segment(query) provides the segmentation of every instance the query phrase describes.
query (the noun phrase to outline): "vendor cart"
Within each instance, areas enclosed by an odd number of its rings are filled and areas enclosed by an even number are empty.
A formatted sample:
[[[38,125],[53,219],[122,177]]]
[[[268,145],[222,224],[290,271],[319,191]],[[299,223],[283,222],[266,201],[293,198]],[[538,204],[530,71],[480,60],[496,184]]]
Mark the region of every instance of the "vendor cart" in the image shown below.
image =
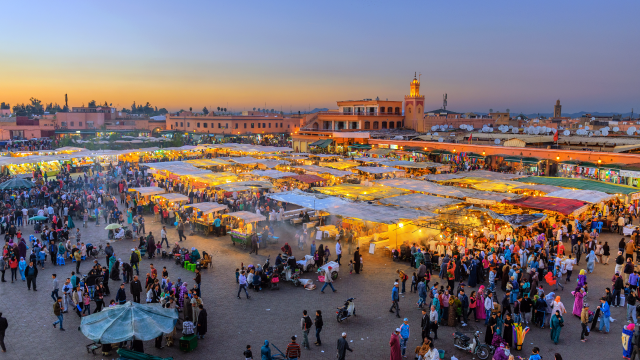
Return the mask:
[[[245,234],[235,230],[233,230],[229,232],[232,242],[235,247],[236,243],[242,246],[243,250],[246,249],[247,245],[250,244],[252,234]]]
[[[266,217],[252,212],[242,211],[229,213],[228,215],[236,218],[242,222],[238,225],[236,229],[232,229],[229,233],[234,247],[238,242],[245,250],[248,244],[250,244],[252,234],[257,231],[257,222],[266,220]]]

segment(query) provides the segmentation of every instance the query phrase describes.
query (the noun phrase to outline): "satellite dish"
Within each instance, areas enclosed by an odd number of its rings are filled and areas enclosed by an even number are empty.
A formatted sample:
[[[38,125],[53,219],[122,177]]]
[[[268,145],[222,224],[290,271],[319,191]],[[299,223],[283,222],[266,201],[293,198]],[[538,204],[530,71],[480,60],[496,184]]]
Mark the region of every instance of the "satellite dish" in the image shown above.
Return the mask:
[[[584,125],[579,125],[579,128],[582,128],[583,126]]]
[[[459,128],[464,130],[465,128],[466,130],[466,124],[461,124],[459,127]]]
[[[595,134],[593,132],[589,132],[588,136],[591,137]]]
[[[515,134],[519,133],[519,129],[514,127],[513,129],[512,127],[512,132]]]
[[[609,132],[608,130],[602,130],[601,132],[602,136],[608,136]]]
[[[601,131],[596,131],[592,133],[596,136],[600,136],[601,135]]]
[[[565,130],[563,133],[564,136],[569,136],[570,135],[570,131],[569,130]]]
[[[434,136],[438,136],[438,132],[434,132],[433,135]]]
[[[620,130],[619,127],[614,127],[613,130],[614,132],[618,132]]]
[[[592,117],[591,120],[594,121],[597,119],[594,117]]]
[[[440,137],[438,140],[439,142],[443,142],[444,140],[444,139]]]
[[[627,133],[628,135],[632,135],[636,132],[636,128],[634,127],[630,127],[629,129],[628,127]]]
[[[500,129],[502,133],[506,133],[509,129],[507,128],[504,128]]]
[[[500,139],[495,139],[494,142],[496,145],[500,144]]]
[[[587,125],[586,124],[584,128],[586,128],[584,129],[588,131],[589,129],[590,131],[590,127]]]

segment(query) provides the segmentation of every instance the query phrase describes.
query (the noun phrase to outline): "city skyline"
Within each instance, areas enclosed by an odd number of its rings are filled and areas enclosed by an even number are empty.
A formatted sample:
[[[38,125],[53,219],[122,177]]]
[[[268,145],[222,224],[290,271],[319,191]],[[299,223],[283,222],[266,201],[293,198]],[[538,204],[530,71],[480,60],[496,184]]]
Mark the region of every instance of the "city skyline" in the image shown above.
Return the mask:
[[[7,4],[10,15],[0,26],[9,36],[0,51],[4,86],[0,101],[14,105],[35,97],[45,102],[64,103],[64,93],[69,94],[69,106],[108,101],[119,108],[129,108],[134,101],[174,110],[227,107],[231,112],[267,107],[286,112],[318,108],[335,108],[338,100],[373,98],[402,100],[415,71],[420,72],[426,110],[440,108],[443,93],[449,93],[449,110],[464,111],[510,110],[517,113],[551,112],[554,101],[561,98],[564,112],[629,112],[631,108],[640,108],[637,64],[640,58],[639,36],[633,16],[640,8],[638,3],[627,1],[608,5],[594,1],[563,3],[547,1],[532,5],[503,2],[489,6],[468,2],[462,4],[410,3],[397,8],[381,2],[370,2],[365,5],[330,2],[322,5],[293,3],[271,4],[256,3],[244,8],[234,3],[213,4],[195,1],[181,7],[169,2],[113,3],[106,9],[96,4],[73,2],[61,7],[41,0]]]

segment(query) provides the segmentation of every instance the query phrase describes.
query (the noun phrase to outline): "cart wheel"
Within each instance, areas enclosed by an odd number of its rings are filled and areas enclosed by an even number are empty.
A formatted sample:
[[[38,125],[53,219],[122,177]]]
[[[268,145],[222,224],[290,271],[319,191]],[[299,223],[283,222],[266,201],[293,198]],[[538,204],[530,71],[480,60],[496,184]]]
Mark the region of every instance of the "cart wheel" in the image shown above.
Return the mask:
[[[295,281],[293,282],[295,287],[299,287],[301,283],[299,282],[301,281]]]
[[[337,271],[333,271],[331,275],[332,279],[335,280],[338,278],[338,273]]]
[[[243,242],[242,245],[243,250],[246,250],[247,246],[246,242]]]

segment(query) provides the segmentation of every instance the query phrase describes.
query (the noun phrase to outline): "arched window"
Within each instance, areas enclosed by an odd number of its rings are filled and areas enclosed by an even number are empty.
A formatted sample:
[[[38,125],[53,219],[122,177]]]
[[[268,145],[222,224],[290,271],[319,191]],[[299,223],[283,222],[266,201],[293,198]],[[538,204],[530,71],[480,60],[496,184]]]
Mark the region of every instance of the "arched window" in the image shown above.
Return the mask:
[[[380,128],[384,129],[387,129],[387,122],[385,121],[382,122],[382,127]]]
[[[317,131],[319,126],[317,122],[316,121],[313,125],[313,130],[316,130]]]
[[[364,124],[364,129],[370,129],[370,123],[369,121],[365,121]]]
[[[385,111],[385,107],[380,107],[380,113],[384,113]]]
[[[394,127],[394,122],[392,121],[389,122],[389,127],[390,129],[394,129],[395,125]]]
[[[397,128],[399,129],[403,127],[402,122],[403,121],[398,121],[396,127]]]
[[[400,108],[399,107],[395,107],[395,114],[399,115],[400,113]]]
[[[378,121],[374,121],[373,124],[373,128],[374,130],[379,129],[379,123]]]

